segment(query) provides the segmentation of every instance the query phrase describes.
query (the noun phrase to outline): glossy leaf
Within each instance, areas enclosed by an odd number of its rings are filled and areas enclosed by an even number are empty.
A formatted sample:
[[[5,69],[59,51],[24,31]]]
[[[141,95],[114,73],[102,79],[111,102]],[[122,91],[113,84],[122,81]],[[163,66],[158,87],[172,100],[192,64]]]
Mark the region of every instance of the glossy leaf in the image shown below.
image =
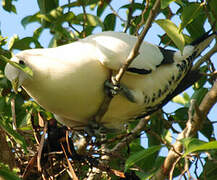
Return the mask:
[[[9,12],[12,12],[17,13],[16,10],[16,8],[12,3],[13,0],[2,0],[2,5],[3,9]]]
[[[142,10],[144,9],[144,5],[140,3],[138,3],[130,4],[132,3],[124,5],[121,7],[119,8],[121,9],[125,9],[126,8],[127,9],[132,8],[132,11],[139,10],[137,9]]]
[[[40,22],[40,20],[39,13],[35,13],[37,14],[27,16],[22,19],[21,22],[21,23],[24,28],[29,24],[35,22]]]
[[[191,23],[187,24],[186,28],[188,31],[192,40],[190,41],[192,41],[198,38],[203,34],[205,33],[205,29],[204,26],[205,22],[207,19],[207,17],[203,14],[199,14],[198,16],[194,18],[194,19]]]
[[[44,14],[48,13],[53,9],[57,8],[59,4],[58,2],[60,1],[57,0],[37,0],[40,10],[41,13]]]
[[[194,20],[197,15],[198,17],[198,13],[199,14],[202,7],[201,4],[197,3],[191,3],[193,4],[189,4],[188,6],[185,6],[181,15],[181,18],[182,22],[180,26],[180,30],[182,30],[190,23]]]
[[[161,0],[161,8],[163,9],[167,7],[168,7],[168,5],[172,2],[176,0]]]
[[[186,124],[186,122],[188,119],[188,107],[182,107],[184,108],[180,108],[175,111],[173,116],[172,117],[174,118],[175,122],[179,122],[178,123],[182,129],[183,128],[184,128]]]
[[[115,29],[116,21],[116,16],[113,14],[108,14],[105,18],[103,23],[104,25],[104,29],[105,31],[110,30],[114,30]]]
[[[102,22],[99,17],[95,16],[91,14],[86,14],[87,20],[88,21],[84,23],[89,26],[95,26],[93,27],[98,26],[104,27],[103,23]],[[83,23],[84,19],[84,14],[79,14],[78,16],[77,14],[77,19],[81,22]]]
[[[102,4],[101,5],[99,4],[97,8],[97,16],[100,17],[103,13],[107,7],[107,3]]]
[[[175,96],[172,100],[172,102],[185,106],[186,105],[189,103],[189,100],[184,97],[180,95]]]
[[[196,90],[195,90],[191,98],[191,99],[195,99],[197,103],[197,105],[200,105],[201,102],[206,94],[207,94],[208,90],[207,88],[201,88]]]
[[[205,142],[198,139],[192,138],[187,138],[180,141],[183,143],[183,144],[185,148],[185,153],[182,155],[185,156],[191,153],[198,151],[205,151],[210,150],[217,149],[217,141]]]
[[[125,171],[135,164],[136,162],[140,161],[145,158],[151,155],[162,148],[164,146],[159,145],[157,146],[153,146],[147,149],[145,149],[141,151],[130,156],[127,160],[125,164]]]
[[[10,49],[17,49],[22,50],[29,49],[33,48],[30,46],[34,44],[35,46],[35,48],[40,48],[42,47],[38,41],[32,37],[26,37],[22,39],[20,39],[18,38],[13,41],[13,44],[10,45]]]
[[[178,27],[171,21],[168,19],[161,19],[154,21],[167,33],[170,38],[176,45],[181,51],[183,50],[185,43],[184,37],[182,33],[180,32],[179,31]]]

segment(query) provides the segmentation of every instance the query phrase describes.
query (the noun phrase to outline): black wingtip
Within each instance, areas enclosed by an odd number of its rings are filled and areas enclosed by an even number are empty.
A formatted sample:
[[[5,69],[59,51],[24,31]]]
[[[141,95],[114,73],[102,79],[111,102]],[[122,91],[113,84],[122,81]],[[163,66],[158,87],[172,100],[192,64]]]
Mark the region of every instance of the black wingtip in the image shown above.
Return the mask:
[[[205,33],[200,37],[192,42],[191,41],[191,45],[195,46],[196,45],[197,45],[205,40],[209,37],[215,35],[217,35],[217,32],[212,32],[211,34],[212,29],[211,29]]]

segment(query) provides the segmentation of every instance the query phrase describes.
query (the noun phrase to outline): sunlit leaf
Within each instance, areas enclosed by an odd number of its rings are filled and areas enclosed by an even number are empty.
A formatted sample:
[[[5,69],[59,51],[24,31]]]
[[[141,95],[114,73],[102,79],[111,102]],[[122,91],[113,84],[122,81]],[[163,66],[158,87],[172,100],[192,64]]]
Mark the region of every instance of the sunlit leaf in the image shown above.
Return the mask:
[[[180,104],[184,106],[187,104],[188,104],[189,101],[182,96],[180,95],[175,96],[172,100],[172,102]]]
[[[176,1],[174,0],[161,0],[161,8],[163,9],[167,7],[171,2]]]
[[[99,17],[95,16],[91,14],[86,14],[86,15],[85,17],[83,13],[78,15],[77,14],[77,19],[81,22],[83,23],[86,16],[87,20],[85,23],[86,25],[91,26],[99,26],[104,27],[103,23],[102,22]]]
[[[181,51],[183,50],[185,43],[184,37],[182,33],[180,32],[179,31],[178,27],[171,21],[168,19],[161,19],[154,21],[167,33],[170,38],[176,45]]]

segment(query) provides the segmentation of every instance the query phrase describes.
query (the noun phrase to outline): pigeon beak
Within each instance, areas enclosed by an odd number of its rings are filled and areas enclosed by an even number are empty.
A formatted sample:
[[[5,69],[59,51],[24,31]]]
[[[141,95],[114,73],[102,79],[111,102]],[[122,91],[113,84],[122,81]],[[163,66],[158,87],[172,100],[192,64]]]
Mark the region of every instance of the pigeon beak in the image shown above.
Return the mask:
[[[15,93],[17,94],[18,93],[19,83],[19,77],[15,77],[17,78],[13,79],[11,83],[12,83],[12,87]]]

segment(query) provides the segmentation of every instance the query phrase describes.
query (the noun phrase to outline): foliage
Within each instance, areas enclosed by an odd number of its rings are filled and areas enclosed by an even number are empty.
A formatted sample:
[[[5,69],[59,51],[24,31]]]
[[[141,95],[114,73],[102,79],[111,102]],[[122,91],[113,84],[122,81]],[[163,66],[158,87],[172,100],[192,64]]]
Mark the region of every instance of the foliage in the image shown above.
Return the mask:
[[[30,98],[22,88],[18,95],[13,91],[11,85],[4,75],[4,68],[14,50],[22,50],[31,48],[33,43],[35,48],[42,48],[39,38],[45,29],[49,29],[52,38],[48,47],[54,47],[69,43],[85,37],[96,32],[109,30],[114,31],[122,31],[131,34],[136,34],[141,31],[151,12],[155,0],[137,2],[127,1],[119,7],[113,7],[114,0],[86,0],[68,1],[64,4],[59,0],[37,0],[39,11],[29,15],[22,19],[21,24],[26,29],[30,23],[36,23],[40,26],[34,31],[32,37],[20,38],[16,35],[9,40],[0,33],[0,127],[3,131],[1,135],[10,149],[14,154],[15,166],[7,168],[8,162],[0,158],[0,177],[14,179],[19,179],[18,176],[28,179],[28,177],[40,177],[42,173],[47,178],[51,176],[65,179],[72,177],[82,179],[95,167],[101,170],[100,179],[115,179],[126,177],[146,179],[156,175],[169,154],[162,155],[159,151],[173,148],[171,137],[176,137],[178,133],[186,128],[186,123],[190,117],[191,100],[196,99],[196,106],[199,106],[214,84],[216,76],[205,76],[195,83],[192,89],[192,95],[185,93],[174,98],[172,102],[180,104],[171,114],[160,110],[152,115],[144,130],[137,135],[132,142],[122,148],[114,155],[109,154],[110,158],[108,164],[99,165],[103,153],[100,149],[105,145],[111,149],[123,139],[129,137],[126,131],[120,135],[109,133],[104,143],[97,138],[89,138],[85,145],[85,152],[73,143],[65,143],[59,140],[65,138],[76,143],[79,139],[73,131],[68,137],[61,134],[69,131],[49,123],[49,128],[45,129],[44,120],[53,120],[53,115],[43,109]],[[162,0],[159,15],[154,22],[165,31],[164,35],[158,34],[161,44],[182,50],[184,45],[199,37],[210,28],[215,32],[217,28],[217,0],[204,1],[176,0]],[[180,159],[176,164],[174,172],[170,169],[174,177],[191,175],[201,179],[216,179],[217,144],[214,135],[214,119],[204,118],[203,125],[194,136],[185,138],[180,141],[185,149],[179,155]],[[43,129],[48,130],[54,129],[55,138],[51,135],[46,138],[41,158],[41,164],[37,162],[37,153],[41,146],[38,141],[42,136]],[[2,0],[2,8],[9,13],[17,13],[16,9],[15,0]],[[213,74],[216,70],[213,64],[209,59],[200,68],[200,72]],[[32,75],[31,69],[17,64],[13,65]],[[134,128],[138,120],[129,124],[128,132]],[[208,142],[199,140],[199,134],[204,136]],[[53,149],[54,153],[61,150],[61,154],[49,153],[48,149]],[[17,168],[17,177],[10,169]],[[68,146],[76,150],[72,153],[68,151]],[[198,165],[203,170],[197,175]],[[38,172],[37,166],[42,166],[42,171]],[[4,152],[5,147],[1,147],[0,154]],[[146,138],[140,137],[141,133],[146,134]],[[186,159],[190,168],[186,169]],[[9,48],[6,48],[5,44],[9,42]],[[140,144],[147,144],[145,148]],[[16,111],[16,117],[12,112]],[[50,143],[50,138],[54,143]],[[64,155],[62,149],[66,151]],[[73,170],[76,175],[73,176]]]

